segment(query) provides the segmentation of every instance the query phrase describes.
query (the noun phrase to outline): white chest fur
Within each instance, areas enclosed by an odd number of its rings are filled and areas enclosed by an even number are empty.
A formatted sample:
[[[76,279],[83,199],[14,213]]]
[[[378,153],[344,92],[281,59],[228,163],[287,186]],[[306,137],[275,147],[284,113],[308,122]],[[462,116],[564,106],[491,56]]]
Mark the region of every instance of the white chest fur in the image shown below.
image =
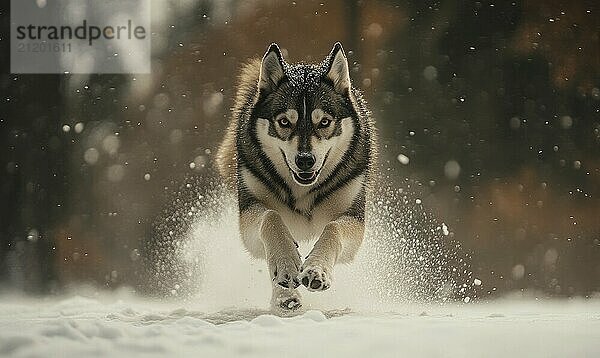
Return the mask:
[[[298,211],[305,211],[313,206],[314,200],[318,196],[318,192],[312,193],[306,193],[302,196],[296,198],[296,203],[295,207],[297,211],[293,210],[280,200],[247,169],[241,169],[241,174],[246,185],[250,192],[264,205],[268,208],[277,211],[288,228],[296,241],[310,241],[316,239],[322,232],[326,224],[337,219],[349,209],[364,185],[365,177],[361,175],[353,179],[341,188],[331,194],[317,205],[312,208],[310,217],[304,215],[298,212]]]

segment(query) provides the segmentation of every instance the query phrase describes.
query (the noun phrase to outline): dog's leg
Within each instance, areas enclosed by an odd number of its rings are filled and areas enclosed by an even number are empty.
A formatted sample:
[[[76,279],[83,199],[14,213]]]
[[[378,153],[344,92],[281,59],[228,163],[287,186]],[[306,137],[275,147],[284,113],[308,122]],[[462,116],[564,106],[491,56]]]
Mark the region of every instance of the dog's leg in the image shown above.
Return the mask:
[[[273,310],[284,315],[291,313],[297,313],[302,307],[301,300],[301,296],[298,290],[294,288],[284,288],[274,283],[272,290],[271,306]]]
[[[277,212],[265,208],[258,203],[241,211],[240,224],[242,240],[252,255],[259,258],[265,258],[267,262],[271,279],[273,284],[273,294],[272,303],[275,308],[286,310],[296,310],[301,307],[300,296],[296,289],[299,285],[298,273],[302,262],[295,242],[288,229]]]
[[[318,240],[302,266],[300,275],[299,277],[303,285],[307,287],[309,291],[322,291],[328,289],[331,285],[333,270],[333,266],[337,263],[349,262],[353,259],[361,245],[364,235],[364,223],[361,219],[350,216],[343,216],[338,219],[327,224]]]

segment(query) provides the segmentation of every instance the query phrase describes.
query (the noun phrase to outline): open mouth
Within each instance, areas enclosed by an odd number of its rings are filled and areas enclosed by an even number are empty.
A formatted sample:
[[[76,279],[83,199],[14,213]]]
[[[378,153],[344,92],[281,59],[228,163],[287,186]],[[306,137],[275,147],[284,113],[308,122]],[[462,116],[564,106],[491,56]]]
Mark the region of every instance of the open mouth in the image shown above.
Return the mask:
[[[290,169],[290,173],[291,172],[293,177],[296,182],[302,185],[309,185],[316,181],[317,178],[320,171],[298,172],[293,171],[295,170]]]

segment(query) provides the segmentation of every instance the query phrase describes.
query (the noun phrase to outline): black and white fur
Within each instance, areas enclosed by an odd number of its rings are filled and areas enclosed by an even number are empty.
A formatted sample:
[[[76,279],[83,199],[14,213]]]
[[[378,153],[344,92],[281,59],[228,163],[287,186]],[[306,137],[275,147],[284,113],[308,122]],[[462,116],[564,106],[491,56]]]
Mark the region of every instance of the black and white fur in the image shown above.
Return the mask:
[[[337,42],[331,52],[320,65],[285,63],[278,45],[272,44],[261,61],[254,61],[246,65],[242,71],[232,119],[218,153],[218,163],[221,174],[237,189],[239,204],[241,238],[249,253],[254,257],[266,259],[273,284],[272,307],[286,311],[293,311],[301,307],[301,298],[296,288],[302,283],[310,291],[322,291],[331,287],[334,264],[352,261],[364,238],[365,203],[373,174],[376,152],[375,127],[360,92],[351,85],[348,62],[341,45]],[[316,240],[304,263],[299,255],[297,242]]]

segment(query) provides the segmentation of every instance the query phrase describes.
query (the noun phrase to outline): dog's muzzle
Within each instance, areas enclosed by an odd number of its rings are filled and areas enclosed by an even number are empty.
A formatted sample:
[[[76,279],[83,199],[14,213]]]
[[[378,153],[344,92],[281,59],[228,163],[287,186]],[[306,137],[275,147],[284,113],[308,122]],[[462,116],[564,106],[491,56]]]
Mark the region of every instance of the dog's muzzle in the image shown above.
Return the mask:
[[[293,178],[296,183],[303,186],[306,186],[314,184],[318,178],[320,172],[324,165],[326,160],[329,153],[328,152],[322,165],[318,170],[307,170],[312,168],[316,161],[315,157],[310,153],[300,153],[296,156],[295,161],[300,170],[296,171],[291,167],[283,150],[281,151],[284,161],[288,167]]]

